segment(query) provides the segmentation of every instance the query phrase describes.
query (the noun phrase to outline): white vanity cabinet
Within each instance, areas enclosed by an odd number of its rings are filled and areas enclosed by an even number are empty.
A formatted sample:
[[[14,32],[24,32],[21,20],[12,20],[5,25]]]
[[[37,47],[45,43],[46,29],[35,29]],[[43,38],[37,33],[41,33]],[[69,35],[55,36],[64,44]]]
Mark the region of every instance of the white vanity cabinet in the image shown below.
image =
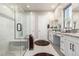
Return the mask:
[[[75,56],[76,54],[76,52],[75,47],[76,47],[75,43],[69,40],[65,41],[67,42],[67,49],[66,47],[67,51],[66,55],[69,56]]]
[[[76,45],[76,56],[79,56],[79,44],[77,42]]]
[[[67,56],[79,56],[79,45],[78,41],[79,43],[79,38],[74,37],[70,36],[63,35],[62,37],[61,35],[60,44],[60,49],[63,54]]]
[[[75,38],[76,42],[75,44],[76,48],[75,46],[76,53],[76,56],[79,56],[79,38]]]
[[[60,41],[60,51],[65,55],[67,55],[67,43],[66,36],[63,36],[62,34]]]

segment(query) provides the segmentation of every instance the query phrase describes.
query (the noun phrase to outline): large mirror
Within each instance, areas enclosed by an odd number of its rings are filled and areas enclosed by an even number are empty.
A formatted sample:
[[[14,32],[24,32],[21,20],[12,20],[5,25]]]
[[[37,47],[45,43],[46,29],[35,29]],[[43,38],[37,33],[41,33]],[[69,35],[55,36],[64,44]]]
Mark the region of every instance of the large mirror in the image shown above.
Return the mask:
[[[78,32],[79,28],[79,3],[73,3],[72,6],[72,28],[75,29],[76,32]]]
[[[64,9],[64,29],[71,29],[72,25],[72,4],[68,4]]]

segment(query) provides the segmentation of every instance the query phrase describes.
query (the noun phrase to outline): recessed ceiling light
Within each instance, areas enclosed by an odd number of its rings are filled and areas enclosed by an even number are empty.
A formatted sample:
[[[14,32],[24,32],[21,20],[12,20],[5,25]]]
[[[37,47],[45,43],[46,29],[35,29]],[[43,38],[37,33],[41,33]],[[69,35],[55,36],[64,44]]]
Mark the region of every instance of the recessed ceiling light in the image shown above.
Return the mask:
[[[51,8],[54,9],[54,5],[52,5]]]
[[[30,6],[28,5],[25,7],[30,8]]]

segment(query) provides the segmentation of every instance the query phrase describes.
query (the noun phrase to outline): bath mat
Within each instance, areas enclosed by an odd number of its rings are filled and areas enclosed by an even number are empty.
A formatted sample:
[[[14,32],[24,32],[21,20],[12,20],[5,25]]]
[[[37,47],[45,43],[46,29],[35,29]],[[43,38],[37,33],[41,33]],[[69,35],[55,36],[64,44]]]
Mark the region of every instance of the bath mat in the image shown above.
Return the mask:
[[[39,41],[35,41],[35,44],[39,46],[46,46],[50,44],[48,41],[44,40],[37,40]]]
[[[33,56],[54,56],[54,55],[47,53],[38,53]]]

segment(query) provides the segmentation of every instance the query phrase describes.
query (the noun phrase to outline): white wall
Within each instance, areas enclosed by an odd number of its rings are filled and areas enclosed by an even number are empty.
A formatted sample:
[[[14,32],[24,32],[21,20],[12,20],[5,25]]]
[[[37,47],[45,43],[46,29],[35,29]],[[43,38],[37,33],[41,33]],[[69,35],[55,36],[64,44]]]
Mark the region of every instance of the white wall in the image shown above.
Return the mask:
[[[4,5],[0,5],[0,55],[1,55],[5,54],[8,49],[9,44],[10,40],[13,40],[14,38],[14,18],[12,17],[14,17],[13,13],[14,15],[13,11],[6,6]]]
[[[18,15],[16,15],[17,17],[16,17],[16,23],[21,22],[23,26],[23,36],[22,37],[18,36],[20,33],[16,32],[16,36],[17,36],[17,38],[24,38],[25,36],[28,36],[29,34],[32,34],[34,36],[34,38],[38,38],[38,32],[39,32],[38,24],[39,20],[41,20],[40,23],[41,24],[41,27],[40,28],[41,28],[41,30],[45,30],[45,31],[43,31],[43,34],[46,34],[44,37],[47,36],[47,25],[48,23],[51,23],[51,20],[53,20],[54,18],[53,12],[19,12]],[[44,24],[45,27],[42,27],[42,24]],[[42,29],[42,28],[45,28],[45,29]],[[42,18],[43,17],[43,18]],[[41,19],[42,19],[42,20]],[[42,28],[41,27],[42,27]],[[45,32],[46,31],[46,32]],[[41,34],[42,35],[42,34]]]
[[[53,19],[53,15],[54,17],[53,12],[39,12],[38,15],[38,20],[37,18],[38,22],[38,39],[43,39],[47,40],[47,33],[48,35],[47,30],[47,25],[52,23],[51,22]]]
[[[17,23],[21,23],[22,24],[23,31],[22,32],[20,32],[16,30],[16,38],[23,38],[29,35],[29,34],[33,34],[33,37],[35,33],[34,32],[35,32],[35,16],[34,13],[31,13],[31,12],[26,12],[24,13],[24,12],[19,12],[16,14],[16,26],[17,26]],[[22,36],[20,36],[22,34]],[[16,27],[17,30],[17,27]],[[23,33],[23,34],[22,33]]]
[[[58,24],[62,25],[61,26],[61,30],[63,30],[63,16],[64,18],[63,14],[63,10],[64,9],[60,8],[60,6],[55,10],[54,15],[54,20],[58,19],[56,20],[58,20]]]
[[[23,28],[24,30],[23,26],[24,28],[23,22],[24,18],[25,18],[22,13],[16,12],[15,17],[16,15],[15,21],[16,25],[14,26],[16,31],[15,34],[16,34],[16,38],[24,38],[23,32],[24,34]],[[22,24],[22,31],[17,31],[17,24],[20,23]]]
[[[35,38],[39,38],[40,39],[41,38],[41,39],[47,39],[47,24],[49,24],[51,22],[51,20],[53,20],[53,17],[54,15],[53,15],[53,12],[28,12],[30,15],[29,15],[30,19],[29,18],[27,20],[29,20],[30,22],[27,21],[31,25],[28,25],[27,27],[29,26],[31,26],[31,28],[29,28],[30,29],[30,33],[33,34],[33,35]],[[29,32],[27,31],[27,32]],[[41,32],[39,33],[39,32]],[[39,37],[41,37],[39,38]],[[30,13],[31,13],[31,14]],[[39,34],[40,34],[40,35]]]

